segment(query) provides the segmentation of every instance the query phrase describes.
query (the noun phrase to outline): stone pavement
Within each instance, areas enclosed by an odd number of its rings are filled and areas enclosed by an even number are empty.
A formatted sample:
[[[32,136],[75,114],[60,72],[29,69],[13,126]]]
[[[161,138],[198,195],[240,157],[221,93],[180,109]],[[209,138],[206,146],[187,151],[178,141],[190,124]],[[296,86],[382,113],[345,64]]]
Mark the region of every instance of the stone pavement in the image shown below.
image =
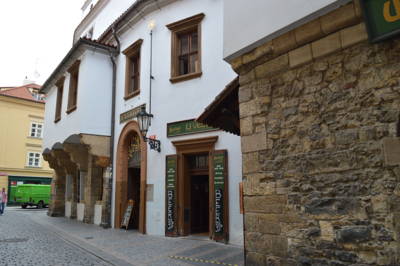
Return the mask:
[[[19,238],[30,238],[38,232],[43,235],[43,244],[47,241],[51,243],[51,254],[47,255],[48,251],[43,248],[40,254],[48,256],[50,263],[56,259],[59,264],[33,263],[29,261],[37,262],[35,253],[39,249],[30,244],[27,248],[26,264],[7,264],[11,265],[135,265],[139,266],[144,265],[234,265],[243,266],[243,247],[222,244],[207,240],[196,240],[188,238],[172,238],[143,235],[131,230],[127,231],[116,229],[103,229],[97,226],[85,224],[65,218],[48,217],[45,211],[37,211],[33,209],[22,210],[17,208],[8,208],[5,216],[0,216],[0,258],[3,257],[2,246],[10,246],[10,244],[4,244],[4,239]],[[3,237],[4,225],[4,219],[8,227],[18,227],[26,225],[24,229],[14,236]],[[16,256],[15,252],[6,253],[7,259]],[[28,224],[32,225],[33,230],[29,230]],[[71,251],[75,249],[75,254]],[[10,231],[19,231],[14,229]]]

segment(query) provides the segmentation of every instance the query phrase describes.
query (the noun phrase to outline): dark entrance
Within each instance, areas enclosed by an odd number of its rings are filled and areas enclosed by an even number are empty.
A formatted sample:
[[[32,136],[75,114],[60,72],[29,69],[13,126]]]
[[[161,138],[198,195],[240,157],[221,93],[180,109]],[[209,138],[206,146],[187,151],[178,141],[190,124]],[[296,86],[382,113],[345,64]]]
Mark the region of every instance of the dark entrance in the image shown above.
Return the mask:
[[[207,233],[208,236],[209,228],[209,188],[208,190],[209,183],[209,179],[208,175],[192,175],[191,178],[191,234]]]
[[[127,190],[127,200],[133,200],[133,211],[131,219],[128,228],[133,229],[139,229],[139,222],[140,200],[140,180],[141,176],[140,161],[141,156],[140,152],[139,139],[137,135],[134,135],[129,146],[128,155],[128,167]]]
[[[134,229],[138,229],[139,223],[139,217],[140,195],[140,168],[128,168],[128,192],[127,197],[128,201],[133,200],[134,202],[133,213],[132,217],[130,221],[129,228]]]
[[[208,162],[209,158],[208,154],[197,154],[188,156],[189,169],[188,177],[190,184],[190,234],[202,234],[209,235],[209,175]]]

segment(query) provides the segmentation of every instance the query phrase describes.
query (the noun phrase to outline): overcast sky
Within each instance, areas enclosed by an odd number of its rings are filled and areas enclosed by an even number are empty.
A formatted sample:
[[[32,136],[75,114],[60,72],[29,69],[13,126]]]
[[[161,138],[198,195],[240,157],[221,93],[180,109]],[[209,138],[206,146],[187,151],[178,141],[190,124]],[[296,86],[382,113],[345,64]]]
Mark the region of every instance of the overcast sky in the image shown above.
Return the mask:
[[[39,84],[42,85],[72,46],[72,39],[74,30],[82,18],[81,7],[84,1],[82,0],[0,0],[0,86],[18,86],[22,85],[25,76]]]

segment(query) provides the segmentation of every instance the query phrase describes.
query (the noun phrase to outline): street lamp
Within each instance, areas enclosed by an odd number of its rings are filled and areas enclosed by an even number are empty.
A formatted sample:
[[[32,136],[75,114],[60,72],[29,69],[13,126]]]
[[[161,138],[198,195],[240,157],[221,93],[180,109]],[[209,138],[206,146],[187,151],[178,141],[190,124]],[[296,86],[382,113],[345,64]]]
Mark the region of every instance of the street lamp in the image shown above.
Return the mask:
[[[142,135],[144,141],[149,143],[150,149],[156,150],[159,152],[161,151],[160,146],[160,141],[154,138],[148,138],[146,137],[153,115],[146,112],[145,108],[143,105],[140,110],[136,117],[139,125],[139,129]]]

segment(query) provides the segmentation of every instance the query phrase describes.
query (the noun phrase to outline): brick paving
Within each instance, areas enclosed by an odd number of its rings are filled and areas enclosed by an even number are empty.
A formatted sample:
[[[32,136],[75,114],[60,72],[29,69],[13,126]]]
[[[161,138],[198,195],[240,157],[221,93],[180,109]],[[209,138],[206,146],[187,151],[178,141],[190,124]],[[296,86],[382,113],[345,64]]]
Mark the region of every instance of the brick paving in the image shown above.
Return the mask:
[[[93,225],[84,224],[71,219],[63,218],[48,217],[45,211],[30,209],[24,210],[17,208],[8,208],[5,215],[0,217],[0,258],[6,258],[7,265],[135,265],[139,266],[146,265],[234,265],[243,266],[243,247],[227,245],[211,241],[186,238],[172,238],[144,235],[131,230],[106,229]],[[29,239],[24,242],[12,243],[1,241],[14,238]]]

